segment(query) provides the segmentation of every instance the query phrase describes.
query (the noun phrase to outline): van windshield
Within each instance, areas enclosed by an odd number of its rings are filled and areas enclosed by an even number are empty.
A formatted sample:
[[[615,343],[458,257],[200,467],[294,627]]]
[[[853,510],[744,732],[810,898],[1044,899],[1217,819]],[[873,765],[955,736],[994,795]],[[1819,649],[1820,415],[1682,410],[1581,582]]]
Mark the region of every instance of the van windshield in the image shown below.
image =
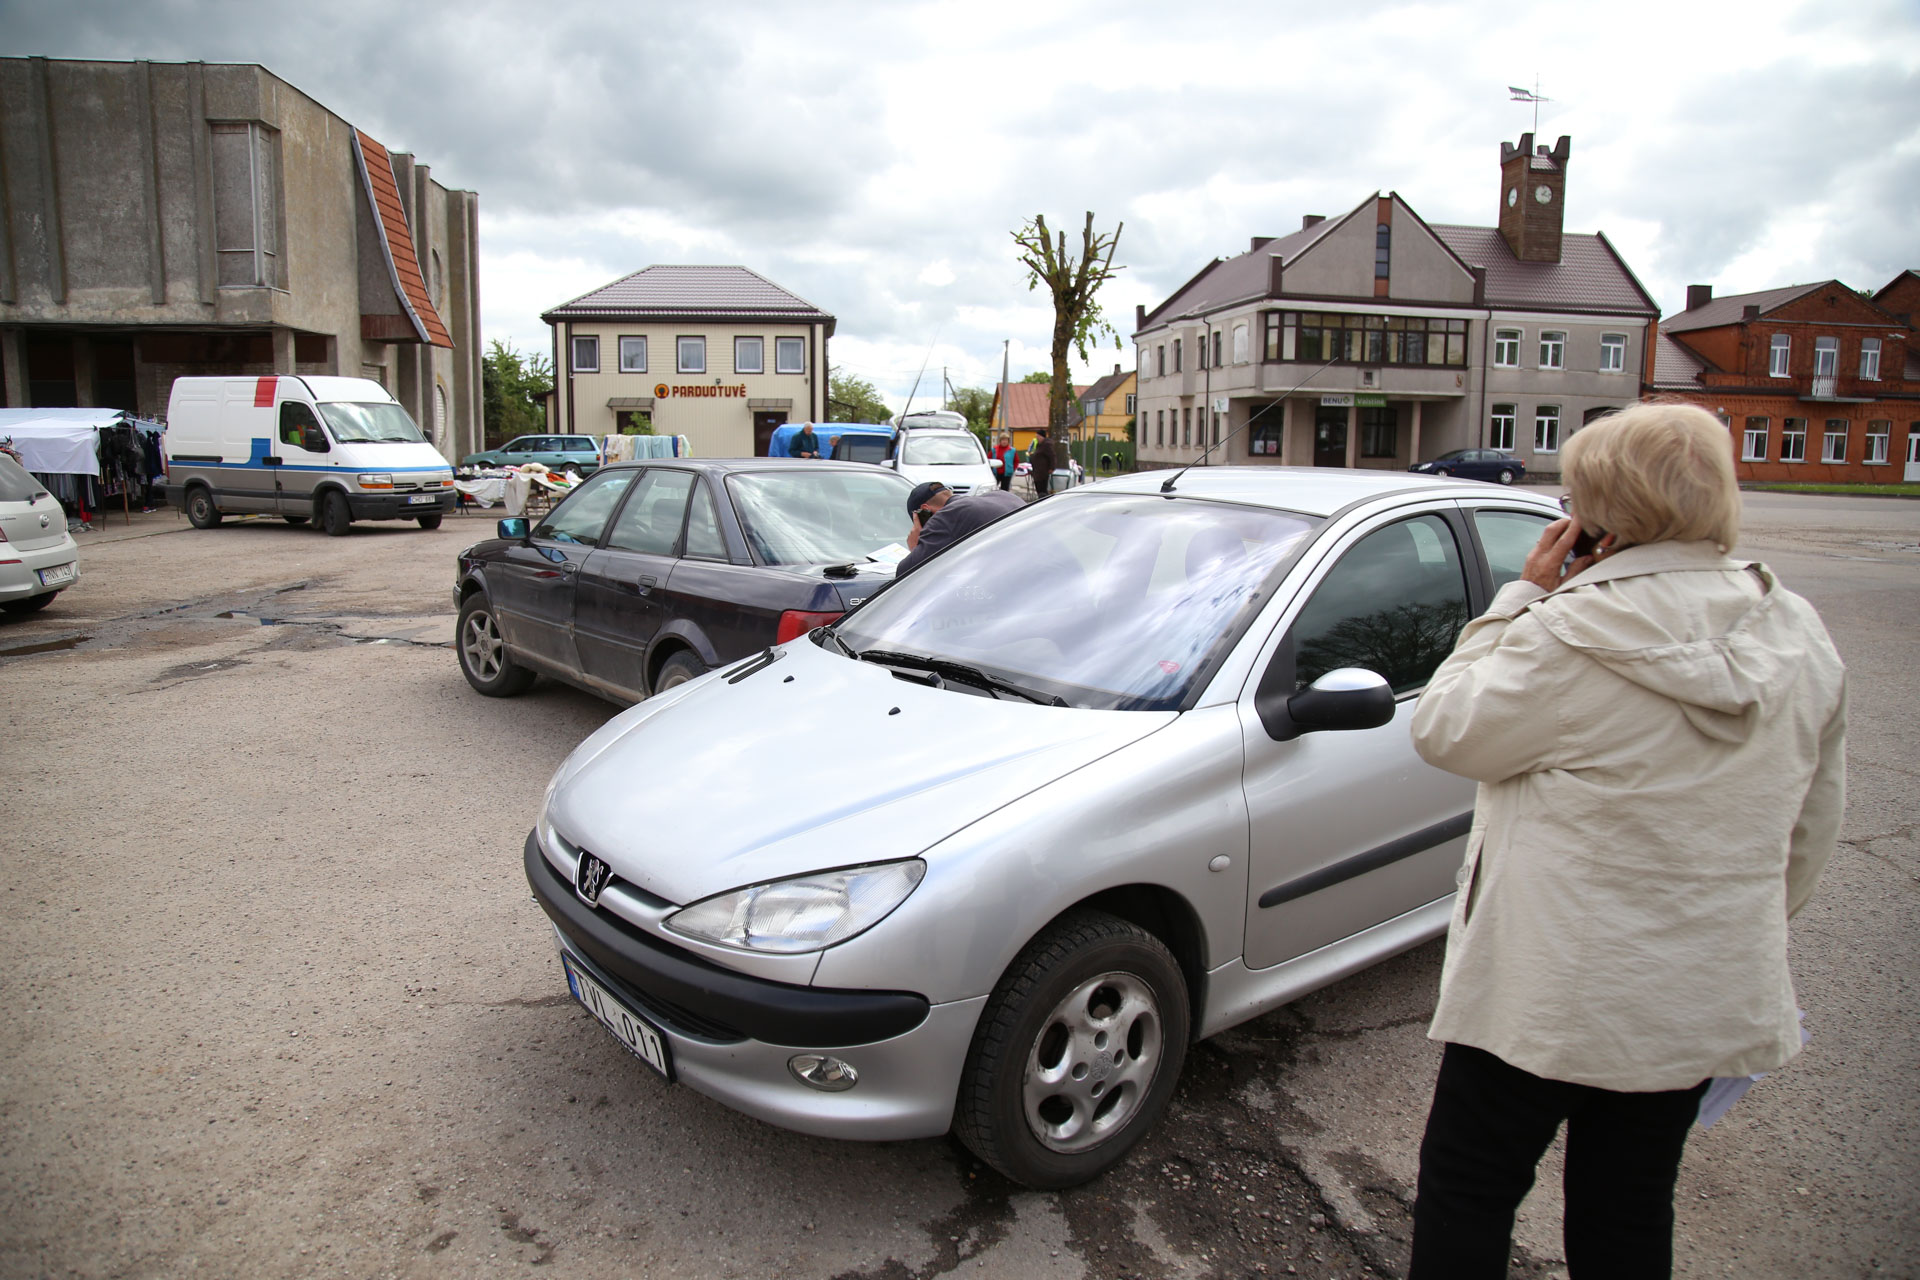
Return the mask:
[[[908,465],[972,465],[984,462],[984,453],[976,438],[969,434],[944,434],[922,436],[908,435],[902,449],[902,462]]]
[[[330,402],[320,404],[319,409],[336,440],[343,442],[422,442],[424,438],[410,416],[402,406],[389,402]]]

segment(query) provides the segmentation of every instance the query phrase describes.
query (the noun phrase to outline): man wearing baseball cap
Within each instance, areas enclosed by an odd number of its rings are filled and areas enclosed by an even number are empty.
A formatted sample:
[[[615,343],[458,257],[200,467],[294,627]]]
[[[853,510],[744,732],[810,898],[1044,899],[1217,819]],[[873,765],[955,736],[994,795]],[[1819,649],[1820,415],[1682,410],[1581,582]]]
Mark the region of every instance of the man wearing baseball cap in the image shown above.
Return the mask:
[[[896,577],[903,576],[950,545],[990,523],[1025,506],[1024,499],[998,489],[986,489],[956,498],[945,484],[929,481],[916,485],[908,497],[908,508],[914,522],[908,536],[909,554],[896,566]]]

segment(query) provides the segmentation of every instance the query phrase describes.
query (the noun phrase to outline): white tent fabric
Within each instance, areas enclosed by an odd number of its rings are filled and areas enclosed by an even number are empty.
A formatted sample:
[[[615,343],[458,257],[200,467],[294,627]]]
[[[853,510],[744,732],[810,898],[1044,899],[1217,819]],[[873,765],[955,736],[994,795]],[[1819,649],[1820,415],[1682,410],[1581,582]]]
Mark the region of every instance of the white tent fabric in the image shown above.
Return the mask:
[[[26,469],[32,472],[99,475],[96,432],[99,428],[119,425],[132,419],[121,410],[108,408],[35,408],[31,409],[0,409],[0,440],[11,436]]]

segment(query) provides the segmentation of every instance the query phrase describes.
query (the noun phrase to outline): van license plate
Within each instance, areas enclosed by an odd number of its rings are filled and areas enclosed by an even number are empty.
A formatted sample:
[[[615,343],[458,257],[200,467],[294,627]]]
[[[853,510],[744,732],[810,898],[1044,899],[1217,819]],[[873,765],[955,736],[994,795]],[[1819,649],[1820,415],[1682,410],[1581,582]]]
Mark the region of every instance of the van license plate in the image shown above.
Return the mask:
[[[629,1009],[602,985],[576,967],[564,953],[561,957],[572,995],[626,1047],[669,1082],[673,1080],[670,1055],[663,1037],[651,1024]]]
[[[38,571],[38,576],[42,585],[57,585],[73,581],[76,576],[76,569],[74,563],[67,563]]]
[[[427,494],[422,494],[418,495],[412,495],[407,498],[408,505],[421,504],[437,503],[437,495]]]

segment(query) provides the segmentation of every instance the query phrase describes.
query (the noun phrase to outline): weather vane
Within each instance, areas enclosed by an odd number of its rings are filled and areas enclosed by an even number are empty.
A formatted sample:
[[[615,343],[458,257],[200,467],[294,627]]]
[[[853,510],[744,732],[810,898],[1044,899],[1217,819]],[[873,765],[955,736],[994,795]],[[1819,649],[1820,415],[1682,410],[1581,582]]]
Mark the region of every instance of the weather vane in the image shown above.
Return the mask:
[[[1532,91],[1516,86],[1509,86],[1510,100],[1531,103],[1534,108],[1534,133],[1538,134],[1538,108],[1540,103],[1553,100],[1539,94],[1539,78],[1536,73],[1536,83]]]

